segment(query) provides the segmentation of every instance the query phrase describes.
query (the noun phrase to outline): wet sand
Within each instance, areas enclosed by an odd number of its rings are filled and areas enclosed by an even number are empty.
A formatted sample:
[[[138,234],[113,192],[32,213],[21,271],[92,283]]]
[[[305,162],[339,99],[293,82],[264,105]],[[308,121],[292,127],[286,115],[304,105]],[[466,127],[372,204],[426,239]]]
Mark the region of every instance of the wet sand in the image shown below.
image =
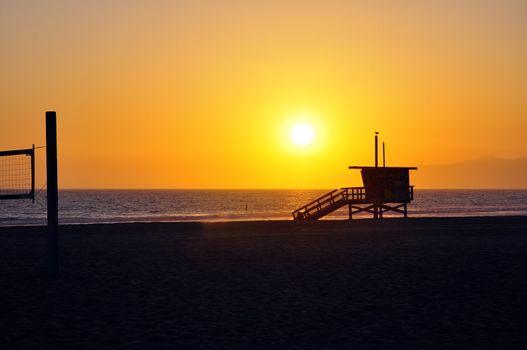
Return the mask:
[[[526,349],[527,342],[527,216],[484,218],[393,219],[376,222],[370,220],[309,222],[165,223],[63,226],[60,233],[61,273],[55,280],[46,274],[46,228],[0,228],[0,276],[1,280],[0,341],[3,349],[34,348],[64,349],[286,349],[471,348]]]

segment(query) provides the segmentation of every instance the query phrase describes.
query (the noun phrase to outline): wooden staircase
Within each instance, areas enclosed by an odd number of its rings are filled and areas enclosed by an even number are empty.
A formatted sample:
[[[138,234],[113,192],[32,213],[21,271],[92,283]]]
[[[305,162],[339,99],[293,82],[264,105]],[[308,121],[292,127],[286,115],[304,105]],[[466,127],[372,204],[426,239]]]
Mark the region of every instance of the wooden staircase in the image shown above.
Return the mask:
[[[292,212],[294,220],[316,220],[346,205],[353,204],[359,204],[366,203],[366,193],[364,187],[351,187],[347,188],[336,189],[307,204]]]

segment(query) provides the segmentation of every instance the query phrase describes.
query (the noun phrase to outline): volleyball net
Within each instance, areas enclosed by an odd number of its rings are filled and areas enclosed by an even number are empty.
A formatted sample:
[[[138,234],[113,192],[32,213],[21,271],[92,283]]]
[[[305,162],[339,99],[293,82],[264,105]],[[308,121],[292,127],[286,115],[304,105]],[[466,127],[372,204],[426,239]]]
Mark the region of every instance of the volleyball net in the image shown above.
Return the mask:
[[[19,199],[28,198],[34,200],[35,190],[35,147],[28,149],[14,150],[4,151],[0,151],[0,200],[9,199]]]

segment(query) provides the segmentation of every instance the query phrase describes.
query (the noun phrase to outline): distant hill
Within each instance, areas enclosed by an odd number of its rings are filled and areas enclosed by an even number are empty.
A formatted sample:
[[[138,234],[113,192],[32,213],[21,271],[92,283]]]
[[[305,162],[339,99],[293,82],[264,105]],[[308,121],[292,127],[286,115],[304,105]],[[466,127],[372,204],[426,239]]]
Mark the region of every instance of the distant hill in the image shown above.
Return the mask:
[[[504,159],[488,157],[474,160],[442,165],[428,165],[420,166],[418,170],[412,173],[412,182],[417,186],[421,188],[487,188],[491,189],[522,188],[527,189],[527,157],[515,159]]]

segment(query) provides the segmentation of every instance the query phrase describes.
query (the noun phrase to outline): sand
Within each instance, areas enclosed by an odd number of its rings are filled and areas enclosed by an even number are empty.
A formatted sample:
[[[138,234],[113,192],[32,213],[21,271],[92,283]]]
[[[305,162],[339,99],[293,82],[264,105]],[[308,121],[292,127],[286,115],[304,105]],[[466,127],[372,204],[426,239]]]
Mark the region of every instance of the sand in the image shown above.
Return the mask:
[[[0,228],[1,327],[0,342],[2,349],[34,348],[71,349],[323,349],[436,348],[485,349],[527,348],[527,217],[497,217],[493,218],[393,219],[376,222],[370,220],[305,222],[169,223],[62,226],[60,235],[61,273],[55,280],[46,273],[46,236],[44,228]]]

